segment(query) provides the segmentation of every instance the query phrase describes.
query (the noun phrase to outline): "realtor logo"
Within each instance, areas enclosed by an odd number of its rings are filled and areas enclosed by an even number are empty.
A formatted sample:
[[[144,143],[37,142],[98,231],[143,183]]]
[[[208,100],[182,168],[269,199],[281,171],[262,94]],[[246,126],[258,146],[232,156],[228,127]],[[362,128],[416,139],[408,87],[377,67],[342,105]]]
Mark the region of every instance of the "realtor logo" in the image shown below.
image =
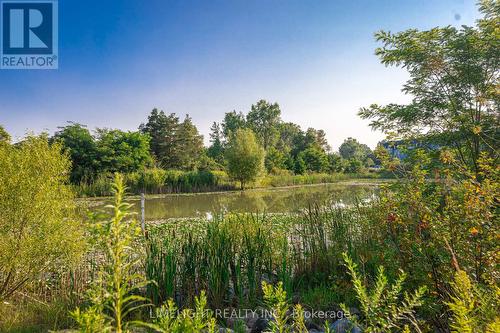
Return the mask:
[[[1,57],[0,68],[5,69],[58,69],[58,4],[56,0],[25,1],[19,0],[0,0],[1,16],[1,46],[0,55]]]

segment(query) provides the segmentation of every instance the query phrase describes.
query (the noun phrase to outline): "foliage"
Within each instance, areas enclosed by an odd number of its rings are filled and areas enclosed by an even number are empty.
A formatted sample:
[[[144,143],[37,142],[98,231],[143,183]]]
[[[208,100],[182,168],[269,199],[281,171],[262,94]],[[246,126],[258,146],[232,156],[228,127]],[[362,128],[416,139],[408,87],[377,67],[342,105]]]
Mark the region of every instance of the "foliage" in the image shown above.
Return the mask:
[[[238,129],[229,142],[226,151],[227,169],[229,176],[239,181],[243,190],[247,182],[255,181],[262,171],[264,162],[264,151],[259,145],[253,132],[249,129]]]
[[[30,136],[16,145],[0,145],[0,301],[4,300],[29,281],[38,278],[41,274],[63,265],[77,262],[82,250],[82,235],[76,215],[72,192],[67,184],[70,164],[68,157],[61,152],[62,148],[60,144],[49,145],[46,136],[35,137]]]
[[[100,172],[108,172],[112,173],[117,172],[127,173],[142,169],[150,165],[152,161],[149,151],[149,137],[139,132],[124,132],[119,130],[97,129],[96,152]]]
[[[289,304],[286,293],[283,289],[283,285],[280,281],[275,287],[263,281],[262,286],[264,297],[264,301],[267,306],[272,310],[273,318],[269,323],[269,333],[282,333],[291,332],[287,324],[289,320],[288,309],[289,311]]]
[[[327,171],[328,167],[328,157],[322,150],[315,148],[307,148],[298,155],[298,160],[303,160],[307,171],[320,173]]]
[[[349,137],[343,142],[339,148],[339,152],[341,157],[346,160],[350,161],[354,160],[362,162],[365,166],[369,166],[369,160],[373,154],[371,150],[367,145],[359,143],[356,139]],[[348,171],[351,172],[358,172],[356,171]],[[373,160],[370,161],[373,163]]]
[[[51,139],[52,143],[59,142],[70,157],[72,162],[71,177],[72,182],[77,184],[80,183],[88,184],[96,181],[99,175],[106,173],[121,172],[125,173],[129,172],[133,172],[150,165],[152,161],[149,151],[149,137],[138,132],[124,132],[119,130],[97,129],[95,138],[85,126],[71,122],[69,125],[60,128]]]
[[[112,209],[112,215],[106,220],[101,220],[102,216],[95,216],[93,231],[104,251],[105,259],[104,263],[101,267],[98,278],[89,292],[89,300],[91,305],[83,311],[78,308],[72,313],[82,332],[129,332],[129,327],[131,323],[126,320],[141,307],[145,305],[146,299],[136,293],[136,290],[145,287],[148,283],[141,274],[132,272],[138,261],[137,253],[133,253],[132,245],[135,239],[140,235],[141,231],[137,225],[135,219],[130,219],[129,209],[131,205],[123,202],[123,198],[125,190],[123,176],[116,174],[113,186],[114,194],[114,205],[107,207]]]
[[[498,88],[500,55],[499,50],[498,26],[500,19],[500,8],[497,1],[480,1],[479,8],[485,17],[480,19],[475,27],[462,26],[460,29],[450,26],[423,31],[412,29],[397,33],[381,31],[376,34],[376,39],[384,45],[375,51],[383,64],[390,66],[400,66],[408,71],[410,78],[404,86],[403,91],[413,97],[412,102],[405,105],[391,103],[385,106],[374,105],[360,110],[359,115],[363,118],[372,120],[371,124],[372,128],[382,130],[394,139],[401,138],[429,140],[439,145],[448,147],[458,157],[457,162],[472,170],[479,176],[479,167],[477,161],[482,152],[493,158],[498,158],[499,126],[499,92]]]
[[[210,140],[210,144],[211,144],[207,150],[207,155],[212,158],[218,163],[221,164],[223,163],[224,155],[223,139],[223,135],[220,124],[216,122],[214,122],[211,127]]]
[[[99,167],[98,162],[98,155],[95,140],[88,129],[83,125],[76,123],[70,123],[66,126],[59,128],[52,138],[53,143],[55,141],[61,142],[65,150],[69,155],[72,161],[71,178],[72,182],[77,183],[86,178],[92,177],[96,172]]]
[[[192,120],[187,114],[185,119],[179,126],[179,128],[176,134],[176,137],[178,141],[180,153],[179,158],[179,165],[181,169],[193,170],[199,165],[199,161],[203,151],[203,136],[198,133],[198,129],[196,127],[192,122]]]
[[[500,319],[498,315],[500,308],[500,293],[497,286],[493,286],[491,291],[482,290],[478,285],[474,285],[465,272],[459,269],[455,275],[454,282],[452,283],[453,293],[450,300],[447,304],[453,315],[451,319],[451,325],[452,332],[468,333],[483,332],[491,333],[498,332],[500,328]]]
[[[363,321],[361,324],[364,332],[373,333],[393,332],[401,330],[403,323],[408,322],[412,325],[417,332],[421,332],[418,322],[415,316],[414,309],[422,305],[422,301],[426,288],[422,287],[411,294],[404,293],[402,300],[400,300],[404,283],[406,279],[406,274],[401,273],[393,285],[389,285],[382,266],[379,267],[373,289],[371,293],[363,282],[364,278],[358,274],[357,266],[345,252],[343,255],[347,268],[352,279],[353,286],[360,304],[360,309],[363,315]],[[348,317],[352,317],[344,304],[343,308]]]
[[[213,333],[217,332],[216,327],[215,320],[212,315],[211,311],[206,309],[207,299],[204,291],[202,291],[200,296],[195,298],[195,307],[194,311],[190,309],[179,310],[171,298],[164,305],[156,309],[156,314],[154,323],[148,326],[161,333],[195,333],[202,332]]]
[[[4,127],[0,125],[0,143],[10,143],[11,138],[9,134],[4,128]]]
[[[260,144],[266,151],[270,148],[274,146],[278,138],[278,125],[281,121],[280,117],[281,113],[280,106],[276,103],[272,104],[264,100],[260,100],[255,104],[251,106],[251,111],[247,114],[246,121],[248,128],[252,129],[256,136]]]

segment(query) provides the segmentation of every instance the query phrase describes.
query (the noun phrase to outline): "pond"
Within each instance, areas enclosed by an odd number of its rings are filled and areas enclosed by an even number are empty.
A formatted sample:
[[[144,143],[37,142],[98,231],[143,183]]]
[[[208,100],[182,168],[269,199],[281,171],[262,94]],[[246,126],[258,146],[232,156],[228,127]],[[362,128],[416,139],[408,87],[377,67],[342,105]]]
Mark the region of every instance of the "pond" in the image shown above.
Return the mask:
[[[368,182],[343,182],[331,184],[308,185],[276,188],[254,189],[243,191],[220,192],[189,194],[176,194],[156,196],[146,196],[145,209],[146,220],[159,220],[175,218],[209,217],[219,213],[235,212],[266,213],[283,213],[294,212],[309,207],[310,205],[323,204],[351,205],[358,201],[373,200],[381,183],[372,181]],[[133,205],[133,210],[140,214],[140,197],[132,197],[126,200]],[[90,205],[95,209],[101,208],[108,202],[90,199]]]

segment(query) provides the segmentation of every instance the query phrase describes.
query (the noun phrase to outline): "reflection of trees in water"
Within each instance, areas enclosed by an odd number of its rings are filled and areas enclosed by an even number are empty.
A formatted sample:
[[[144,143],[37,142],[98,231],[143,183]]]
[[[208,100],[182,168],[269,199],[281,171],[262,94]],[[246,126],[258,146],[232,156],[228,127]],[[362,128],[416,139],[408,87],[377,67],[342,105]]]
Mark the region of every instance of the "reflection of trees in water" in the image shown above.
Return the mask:
[[[146,219],[151,220],[170,218],[193,217],[206,217],[208,212],[214,214],[231,212],[276,213],[294,212],[314,205],[328,205],[334,203],[339,203],[347,205],[351,205],[360,200],[371,200],[378,189],[372,185],[319,185],[315,186],[294,187],[275,189],[252,190],[243,192],[234,192],[187,195],[174,195],[146,200]],[[140,212],[139,201],[133,200],[134,210]]]

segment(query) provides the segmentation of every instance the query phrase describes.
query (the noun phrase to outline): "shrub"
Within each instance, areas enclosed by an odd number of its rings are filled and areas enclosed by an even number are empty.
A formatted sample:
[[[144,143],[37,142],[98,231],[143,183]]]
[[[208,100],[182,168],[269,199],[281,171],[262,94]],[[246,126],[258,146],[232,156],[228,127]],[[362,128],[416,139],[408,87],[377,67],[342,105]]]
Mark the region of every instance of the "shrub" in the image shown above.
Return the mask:
[[[62,154],[60,144],[49,145],[45,136],[36,137],[30,136],[17,145],[0,144],[0,302],[25,284],[51,269],[77,261],[83,249],[82,236],[80,225],[76,219],[73,193],[67,184],[70,165],[68,157]]]

